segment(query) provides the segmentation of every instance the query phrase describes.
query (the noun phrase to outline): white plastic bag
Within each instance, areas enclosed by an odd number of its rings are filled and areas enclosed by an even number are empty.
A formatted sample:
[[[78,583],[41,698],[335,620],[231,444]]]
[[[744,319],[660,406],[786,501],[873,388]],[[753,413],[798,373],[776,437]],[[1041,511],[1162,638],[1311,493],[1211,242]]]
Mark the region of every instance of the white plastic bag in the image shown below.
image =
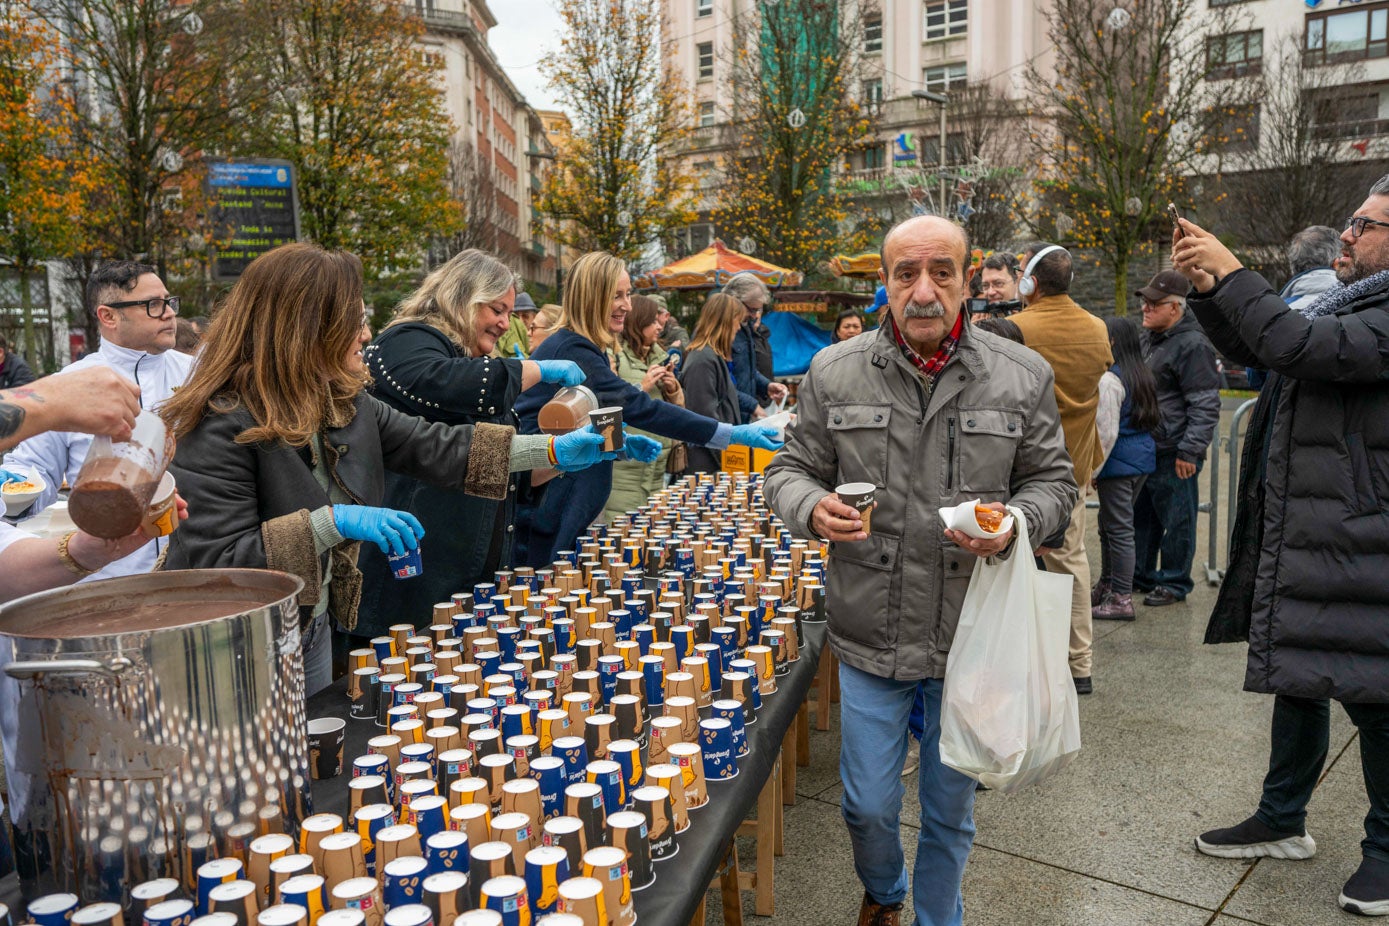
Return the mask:
[[[974,569],[948,659],[942,697],[940,761],[998,791],[1011,792],[1037,782],[1067,766],[1080,748],[1078,702],[1067,662],[1073,577],[1037,570],[1023,515],[1011,508],[1018,534],[1013,553],[1007,561],[993,566],[980,557]]]

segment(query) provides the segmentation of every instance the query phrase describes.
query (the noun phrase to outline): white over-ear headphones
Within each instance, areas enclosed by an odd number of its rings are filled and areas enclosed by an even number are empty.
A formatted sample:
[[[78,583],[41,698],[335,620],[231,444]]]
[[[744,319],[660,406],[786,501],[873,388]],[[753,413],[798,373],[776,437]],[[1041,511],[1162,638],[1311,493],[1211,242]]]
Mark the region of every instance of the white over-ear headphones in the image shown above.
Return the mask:
[[[1035,293],[1037,284],[1033,272],[1042,258],[1055,251],[1065,251],[1066,249],[1059,245],[1048,245],[1036,253],[1027,264],[1023,276],[1018,285],[1018,291],[1023,296],[1030,296]]]

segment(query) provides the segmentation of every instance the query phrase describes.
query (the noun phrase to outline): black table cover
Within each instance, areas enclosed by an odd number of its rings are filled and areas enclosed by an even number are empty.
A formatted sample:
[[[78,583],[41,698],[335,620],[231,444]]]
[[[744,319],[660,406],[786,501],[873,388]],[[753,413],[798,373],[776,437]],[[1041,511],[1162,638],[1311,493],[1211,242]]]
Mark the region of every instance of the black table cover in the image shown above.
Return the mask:
[[[778,692],[764,697],[755,722],[747,727],[750,754],[739,759],[739,775],[731,780],[708,780],[709,804],[690,812],[691,826],[676,838],[680,850],[672,859],[656,864],[657,877],[649,887],[633,894],[638,920],[644,926],[687,926],[699,905],[739,824],[750,812],[775,765],[784,738],[812,684],[826,635],[826,624],[805,623],[799,659],[786,676],[778,678]],[[345,678],[308,700],[308,717],[342,717],[348,720],[345,744],[344,773],[336,778],[312,782],[313,811],[337,813],[346,819],[349,799],[347,786],[352,759],[367,752],[367,740],[385,731],[372,721],[351,719],[345,692]]]

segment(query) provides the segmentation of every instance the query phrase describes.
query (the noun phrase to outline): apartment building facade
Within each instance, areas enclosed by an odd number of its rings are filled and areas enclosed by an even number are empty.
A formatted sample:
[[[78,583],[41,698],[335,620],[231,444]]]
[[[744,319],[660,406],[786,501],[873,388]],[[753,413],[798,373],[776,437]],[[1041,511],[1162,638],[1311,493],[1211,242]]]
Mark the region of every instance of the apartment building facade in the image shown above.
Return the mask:
[[[530,106],[503,70],[487,41],[487,33],[498,23],[485,0],[405,0],[424,23],[423,48],[443,61],[443,92],[451,118],[457,128],[456,143],[475,153],[476,163],[488,171],[488,182],[478,185],[496,200],[485,212],[495,225],[496,254],[526,279],[555,287],[559,260],[556,242],[546,234],[536,209],[543,179],[555,153],[540,113]]]

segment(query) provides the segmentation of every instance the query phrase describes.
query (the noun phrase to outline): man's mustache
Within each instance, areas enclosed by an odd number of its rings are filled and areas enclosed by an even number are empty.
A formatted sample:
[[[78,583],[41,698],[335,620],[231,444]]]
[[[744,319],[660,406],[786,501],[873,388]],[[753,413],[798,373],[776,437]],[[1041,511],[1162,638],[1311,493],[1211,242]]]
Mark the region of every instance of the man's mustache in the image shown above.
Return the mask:
[[[903,309],[903,317],[907,319],[918,318],[941,318],[945,313],[945,309],[942,303],[938,301],[923,304],[912,301],[906,304]]]

